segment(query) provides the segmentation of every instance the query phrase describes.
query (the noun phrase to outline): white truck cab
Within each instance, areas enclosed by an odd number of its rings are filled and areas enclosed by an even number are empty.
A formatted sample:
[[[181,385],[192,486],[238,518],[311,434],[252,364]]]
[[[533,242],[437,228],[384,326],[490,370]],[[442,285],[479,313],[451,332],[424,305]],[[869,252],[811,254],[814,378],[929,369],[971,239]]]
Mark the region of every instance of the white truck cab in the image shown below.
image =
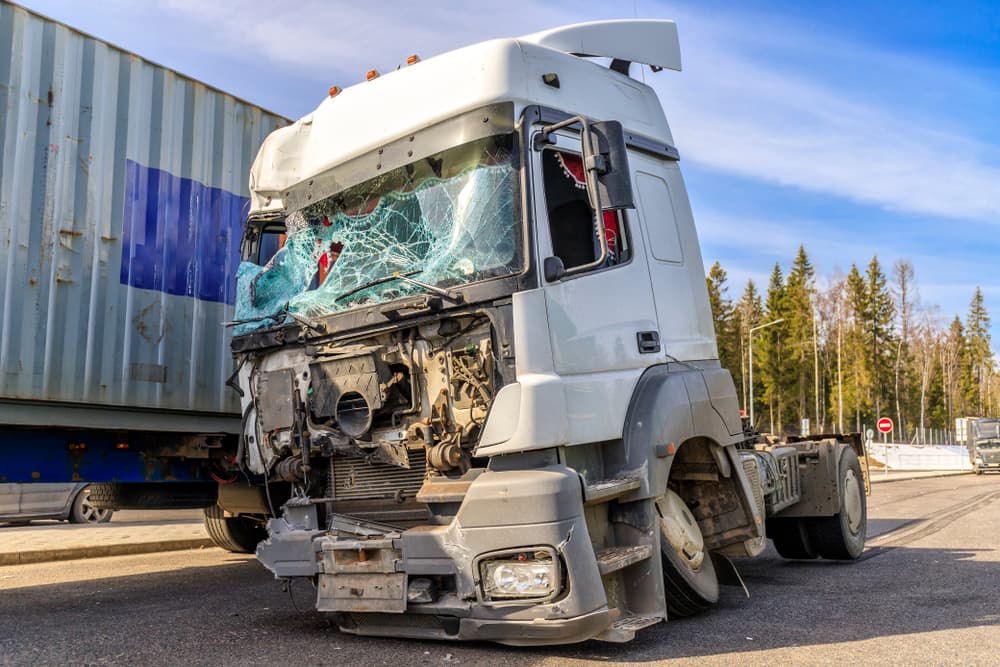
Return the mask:
[[[654,90],[629,76],[631,63],[681,70],[676,25],[666,20],[621,20],[573,25],[519,38],[489,41],[412,64],[343,90],[335,86],[316,111],[267,137],[250,173],[251,203],[240,268],[234,343],[244,410],[238,464],[267,481],[263,492],[220,494],[220,505],[234,515],[272,517],[257,556],[278,578],[307,577],[317,585],[317,609],[335,614],[342,630],[361,634],[491,640],[511,644],[566,643],[594,638],[627,642],[641,627],[706,608],[718,599],[718,568],[732,569],[725,554],[756,555],[770,536],[788,557],[856,558],[865,544],[865,484],[856,452],[861,439],[836,436],[792,444],[764,442],[744,429],[731,376],[719,364],[699,245],[670,130]]]

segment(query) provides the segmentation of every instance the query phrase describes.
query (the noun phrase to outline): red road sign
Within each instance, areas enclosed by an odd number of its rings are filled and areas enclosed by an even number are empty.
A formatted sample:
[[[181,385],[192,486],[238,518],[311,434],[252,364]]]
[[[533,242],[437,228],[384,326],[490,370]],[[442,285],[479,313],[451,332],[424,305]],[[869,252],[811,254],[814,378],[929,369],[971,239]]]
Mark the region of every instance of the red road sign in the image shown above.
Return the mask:
[[[893,422],[890,418],[884,417],[877,420],[877,428],[880,432],[885,433],[890,433],[893,429]]]

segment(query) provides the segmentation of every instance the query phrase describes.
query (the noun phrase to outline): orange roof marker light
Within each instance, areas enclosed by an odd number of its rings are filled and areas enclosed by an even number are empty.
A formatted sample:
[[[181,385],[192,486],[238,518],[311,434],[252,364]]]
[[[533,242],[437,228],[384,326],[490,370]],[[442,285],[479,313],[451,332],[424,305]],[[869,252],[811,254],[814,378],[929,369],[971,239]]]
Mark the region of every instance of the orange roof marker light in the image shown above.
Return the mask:
[[[421,61],[417,54],[412,54],[407,58],[406,63],[408,65],[413,65]]]
[[[329,97],[334,97],[339,94],[342,90],[339,86],[331,86],[329,89],[328,94],[329,92]]]
[[[372,69],[367,72],[366,77],[366,81],[370,81],[378,77],[379,73],[376,69]]]

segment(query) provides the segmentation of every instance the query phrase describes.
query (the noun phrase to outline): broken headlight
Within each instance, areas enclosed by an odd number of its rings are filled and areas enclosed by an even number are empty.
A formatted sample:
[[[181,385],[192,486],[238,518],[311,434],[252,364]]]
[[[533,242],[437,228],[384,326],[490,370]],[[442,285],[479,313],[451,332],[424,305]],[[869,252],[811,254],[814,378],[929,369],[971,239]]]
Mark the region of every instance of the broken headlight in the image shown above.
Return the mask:
[[[486,556],[479,561],[480,578],[484,600],[494,601],[541,599],[552,597],[559,592],[561,571],[558,559],[552,550],[545,548],[536,548]]]

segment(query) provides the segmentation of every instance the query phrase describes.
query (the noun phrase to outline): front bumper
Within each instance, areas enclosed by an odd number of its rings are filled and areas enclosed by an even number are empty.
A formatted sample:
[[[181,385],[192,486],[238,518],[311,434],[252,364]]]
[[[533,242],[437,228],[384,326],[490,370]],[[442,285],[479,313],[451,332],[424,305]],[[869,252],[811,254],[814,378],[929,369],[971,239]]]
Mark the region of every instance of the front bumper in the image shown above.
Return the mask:
[[[550,466],[542,469],[483,473],[470,484],[455,518],[447,525],[418,527],[371,537],[348,536],[319,529],[286,506],[284,517],[269,522],[269,538],[257,548],[258,559],[279,578],[314,575],[318,581],[317,610],[334,613],[342,631],[364,635],[460,640],[484,640],[513,645],[539,645],[581,642],[603,633],[616,620],[617,610],[610,610],[583,512],[584,506],[579,475],[565,466]],[[554,551],[563,567],[561,590],[549,600],[491,601],[484,598],[476,566],[479,557],[504,550],[543,547]],[[430,602],[408,602],[409,583],[420,577],[448,583]]]

